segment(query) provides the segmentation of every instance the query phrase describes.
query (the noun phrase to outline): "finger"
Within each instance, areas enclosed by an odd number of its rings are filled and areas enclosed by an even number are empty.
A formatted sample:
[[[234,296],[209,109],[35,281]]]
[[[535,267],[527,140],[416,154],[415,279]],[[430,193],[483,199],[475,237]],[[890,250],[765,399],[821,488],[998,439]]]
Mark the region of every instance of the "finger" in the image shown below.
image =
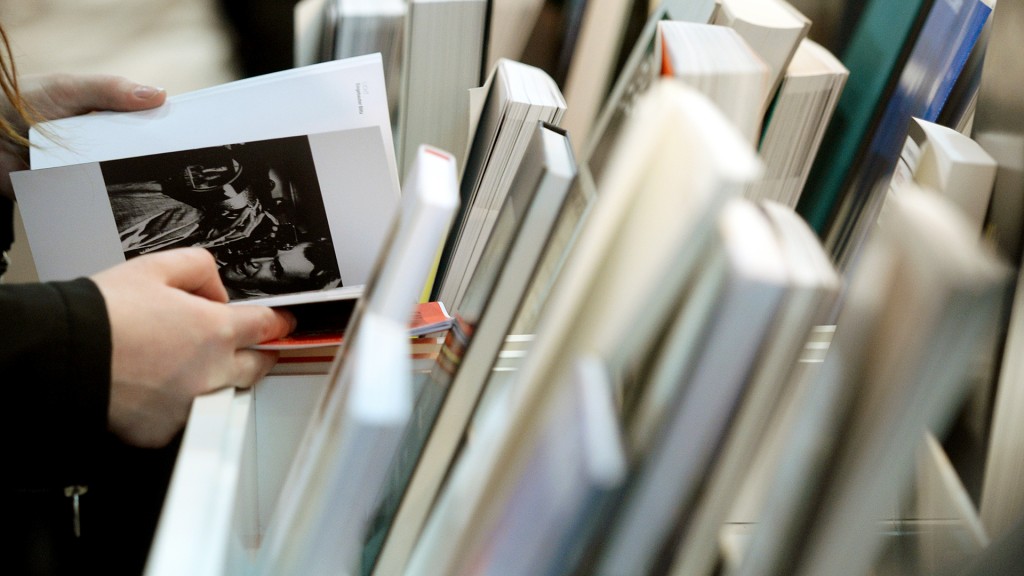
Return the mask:
[[[46,95],[53,105],[55,117],[76,115],[99,110],[126,111],[134,111],[148,109],[162,105],[166,99],[166,91],[161,88],[138,83],[119,76],[109,75],[67,75],[58,77],[44,88]]]
[[[238,306],[231,307],[230,314],[236,340],[235,343],[238,348],[246,348],[254,345],[283,337],[290,333],[295,328],[295,317],[287,311],[260,306],[243,304]]]
[[[214,257],[206,250],[201,248],[181,248],[140,257],[138,260],[145,258],[148,265],[154,266],[168,285],[212,301],[228,302],[228,295],[219,275]]]
[[[272,351],[242,349],[235,352],[235,376],[234,385],[238,388],[248,388],[264,377],[273,367],[277,360],[279,353]]]

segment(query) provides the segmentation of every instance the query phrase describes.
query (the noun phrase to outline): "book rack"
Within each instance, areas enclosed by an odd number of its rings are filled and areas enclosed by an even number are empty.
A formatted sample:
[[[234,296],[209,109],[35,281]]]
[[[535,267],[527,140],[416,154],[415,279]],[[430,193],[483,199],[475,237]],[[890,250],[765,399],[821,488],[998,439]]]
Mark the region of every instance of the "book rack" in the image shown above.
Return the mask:
[[[307,417],[324,385],[324,376],[270,376],[249,391],[226,390],[195,400],[146,571],[147,576],[191,574],[217,576],[250,574],[272,507],[282,486],[291,454],[299,441]],[[988,545],[988,537],[971,497],[939,444],[930,438],[922,440],[912,491],[900,497],[893,488],[891,514],[877,525],[886,543],[871,573],[878,576],[932,573],[975,555]],[[994,136],[986,145],[999,144],[995,136],[1011,135],[1010,145],[1023,141],[1021,101],[1015,94],[1024,78],[1021,62],[1013,62],[1016,46],[1012,30],[1024,21],[1024,5],[1006,2],[998,4],[988,52],[995,57],[985,67],[974,134]],[[1020,214],[1020,148],[997,158],[1001,164],[993,206],[997,217],[1013,218]],[[719,556],[725,566],[738,561],[752,528],[751,517],[735,512],[723,531]],[[999,238],[1002,250],[1015,262],[1021,262],[1020,238]],[[979,413],[987,413],[992,400],[981,393]],[[1000,189],[1018,188],[1018,194],[1000,194]]]
[[[281,488],[290,458],[299,442],[307,418],[325,384],[323,375],[270,375],[250,390],[224,390],[195,400],[145,574],[149,576],[243,576],[254,571],[254,560],[271,511]],[[922,445],[913,493],[901,504],[893,493],[892,517],[878,524],[886,542],[874,572],[875,576],[932,573],[934,569],[972,556],[988,544],[978,513],[941,448],[932,439]],[[753,525],[741,514],[732,518],[723,531],[721,555],[723,563],[736,562]]]

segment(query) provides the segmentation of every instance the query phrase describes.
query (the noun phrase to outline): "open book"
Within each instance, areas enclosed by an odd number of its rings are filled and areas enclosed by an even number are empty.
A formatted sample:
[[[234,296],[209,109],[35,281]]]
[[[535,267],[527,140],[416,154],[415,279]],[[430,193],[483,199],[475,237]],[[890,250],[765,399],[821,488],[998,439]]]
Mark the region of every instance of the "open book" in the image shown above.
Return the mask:
[[[33,169],[11,174],[40,279],[55,280],[87,275],[147,253],[183,246],[201,246],[213,253],[233,301],[257,299],[266,305],[284,305],[359,296],[397,208],[400,195],[380,55],[372,55],[269,74],[170,98],[162,108],[140,112],[93,114],[46,123],[31,133]]]

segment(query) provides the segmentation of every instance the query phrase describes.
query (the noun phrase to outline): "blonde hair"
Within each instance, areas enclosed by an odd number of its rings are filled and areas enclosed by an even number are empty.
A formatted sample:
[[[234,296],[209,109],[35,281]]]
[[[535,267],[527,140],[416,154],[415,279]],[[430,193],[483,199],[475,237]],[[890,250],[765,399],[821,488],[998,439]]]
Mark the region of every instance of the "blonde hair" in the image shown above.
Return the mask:
[[[13,110],[26,124],[31,125],[35,122],[36,114],[31,108],[21,97],[16,69],[6,31],[0,25],[0,88]],[[0,114],[0,137],[17,145],[29,146],[28,140],[8,118]]]

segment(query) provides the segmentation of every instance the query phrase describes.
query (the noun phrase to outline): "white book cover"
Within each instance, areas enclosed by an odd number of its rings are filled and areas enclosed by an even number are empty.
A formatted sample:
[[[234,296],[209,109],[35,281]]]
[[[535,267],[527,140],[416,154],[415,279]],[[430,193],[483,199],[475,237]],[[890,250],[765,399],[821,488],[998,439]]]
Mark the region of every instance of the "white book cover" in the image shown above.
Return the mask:
[[[570,573],[585,560],[589,545],[605,528],[605,512],[628,477],[628,466],[615,406],[611,379],[600,360],[594,357],[581,357],[574,364],[570,382],[558,388],[542,419],[543,428],[529,449],[528,461],[515,481],[516,486],[485,546],[471,553],[476,558],[472,563],[475,572],[496,575],[551,576]]]
[[[610,576],[635,570],[642,574],[653,568],[673,527],[689,515],[703,480],[715,462],[762,352],[771,323],[780,310],[788,279],[783,252],[765,215],[751,202],[736,198],[723,209],[712,248],[722,259],[722,286],[705,336],[695,343],[699,349],[690,362],[671,375],[677,387],[669,397],[670,405],[649,449],[639,456],[640,461],[608,539],[604,544],[597,574]],[[682,351],[664,348],[658,354],[674,356]],[[686,314],[679,316],[685,326]]]
[[[401,434],[412,412],[412,373],[406,324],[368,311],[361,319],[359,330],[348,350],[348,366],[343,381],[336,383],[346,396],[345,407],[331,427],[331,434],[308,484],[296,503],[296,513],[283,524],[281,518],[275,517],[260,547],[257,568],[261,574],[353,574],[358,566],[360,547],[380,484],[398,446]]]
[[[765,128],[760,144],[759,151],[765,163],[765,176],[749,188],[748,197],[759,200],[773,200],[795,208],[826,130],[831,120],[840,96],[850,73],[835,56],[822,46],[805,38],[800,44],[785,72],[774,102],[765,119]]]
[[[789,63],[801,42],[807,35],[812,22],[785,0],[720,0],[720,8],[717,13],[714,23],[732,28],[745,38],[770,69],[767,94],[761,104],[762,113],[767,109]]]
[[[380,131],[393,181],[390,188],[397,194],[398,182],[381,58],[378,53],[364,56],[328,62],[257,76],[170,97],[164,105],[156,109],[133,112],[103,112],[46,122],[31,130],[30,164],[33,169],[93,162],[325,132],[374,127]]]
[[[347,409],[349,394],[346,386],[352,366],[347,360],[349,356],[348,348],[353,339],[358,339],[364,314],[373,314],[404,325],[408,345],[408,323],[442,241],[447,233],[458,204],[455,160],[450,154],[423,146],[407,177],[402,206],[387,231],[388,239],[381,248],[365,292],[352,316],[346,329],[347,337],[342,341],[328,375],[328,383],[317,403],[290,467],[276,507],[273,520],[281,540],[285,536],[281,533],[298,520],[305,492],[313,483],[322,461],[330,458],[330,446],[338,422]]]

